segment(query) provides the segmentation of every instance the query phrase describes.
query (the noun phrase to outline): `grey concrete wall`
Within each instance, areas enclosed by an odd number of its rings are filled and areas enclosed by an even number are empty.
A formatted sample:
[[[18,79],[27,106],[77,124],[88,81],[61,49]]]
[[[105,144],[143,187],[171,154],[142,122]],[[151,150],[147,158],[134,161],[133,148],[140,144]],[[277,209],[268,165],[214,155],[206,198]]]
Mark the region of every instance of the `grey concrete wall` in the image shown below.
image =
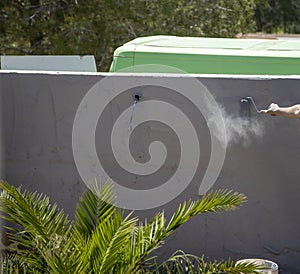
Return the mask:
[[[208,214],[196,217],[168,239],[166,245],[158,253],[164,258],[179,249],[199,255],[204,254],[212,259],[259,257],[269,259],[279,264],[282,273],[300,273],[300,221],[299,216],[300,196],[300,119],[265,116],[256,113],[251,106],[250,112],[241,110],[240,98],[252,95],[259,107],[267,107],[272,101],[284,106],[300,102],[300,78],[239,78],[198,76],[222,109],[230,141],[228,145],[224,164],[213,189],[226,188],[245,193],[249,201],[237,211],[218,214]],[[1,118],[2,122],[0,131],[2,156],[5,160],[1,162],[1,177],[15,185],[22,185],[28,189],[46,193],[72,216],[78,199],[86,187],[82,181],[75,164],[72,149],[72,128],[76,112],[83,98],[92,87],[104,77],[114,77],[115,84],[121,78],[135,83],[153,76],[122,75],[118,76],[94,74],[62,74],[16,73],[0,72]],[[189,107],[190,102],[171,96],[165,88],[144,86],[139,88],[147,100],[154,98],[167,101],[185,110],[191,109],[189,114],[197,131],[201,152],[200,162],[194,179],[184,191],[175,199],[164,205],[152,209],[135,212],[142,218],[150,217],[160,209],[164,209],[168,218],[179,202],[191,198],[197,198],[199,185],[207,167],[210,155],[210,137],[206,121]],[[152,127],[145,127],[133,137],[135,146],[130,149],[145,162],[149,159],[145,146],[154,139],[164,140],[172,159],[178,157],[178,139],[172,137],[173,131],[169,128],[164,129],[161,124],[152,124]],[[144,189],[157,186],[160,182],[157,178],[168,178],[169,174],[178,162],[171,160],[154,177],[140,176],[129,174],[122,175],[118,170],[114,172],[113,164],[107,156],[106,167],[115,179],[124,179],[124,185],[138,189]],[[109,131],[111,125],[126,107],[131,106],[134,89],[130,89],[110,104],[104,121],[96,133],[96,144],[98,155],[109,155],[101,143],[103,132]],[[185,82],[189,76],[181,76]],[[144,143],[140,143],[141,135]]]

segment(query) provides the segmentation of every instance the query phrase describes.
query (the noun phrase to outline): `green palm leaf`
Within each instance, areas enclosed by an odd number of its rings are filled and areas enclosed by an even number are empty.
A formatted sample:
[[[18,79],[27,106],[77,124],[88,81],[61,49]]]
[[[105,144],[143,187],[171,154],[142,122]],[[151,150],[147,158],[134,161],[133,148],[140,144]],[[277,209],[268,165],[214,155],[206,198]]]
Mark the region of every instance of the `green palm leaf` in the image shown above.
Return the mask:
[[[97,226],[100,222],[106,219],[110,219],[116,211],[115,202],[116,198],[112,188],[111,184],[107,183],[102,188],[100,184],[96,184],[85,192],[80,199],[79,203],[76,210],[75,225],[75,231],[86,237],[90,236],[93,231]]]
[[[13,233],[9,233],[11,241],[18,243],[21,247],[17,256],[22,257],[29,264],[36,268],[46,268],[49,266],[46,261],[52,261],[52,257],[55,253],[60,261],[64,260],[60,253],[60,248],[63,242],[65,234],[68,233],[68,217],[64,215],[63,211],[58,209],[56,204],[51,206],[48,197],[42,194],[32,193],[25,191],[22,193],[20,188],[16,188],[1,180],[0,187],[3,190],[0,195],[0,211],[6,213],[1,215],[1,217],[12,223],[18,225],[10,228]],[[59,265],[63,265],[62,261]]]
[[[132,241],[140,244],[135,247],[133,244],[129,253],[133,255],[138,254],[133,270],[137,267],[141,266],[142,262],[147,262],[151,261],[147,258],[151,253],[162,245],[164,239],[172,233],[180,226],[191,219],[193,217],[199,214],[209,212],[218,212],[224,210],[232,210],[236,208],[246,201],[246,197],[242,194],[225,190],[221,191],[212,192],[204,196],[199,201],[191,201],[191,200],[180,205],[167,225],[163,212],[157,214],[151,221],[140,228],[137,238]],[[151,268],[155,263],[152,258],[152,264],[148,264]]]
[[[116,222],[114,221],[108,224],[112,233],[111,232],[108,238],[106,234],[107,228],[107,224],[101,225],[99,227],[96,231],[94,245],[91,245],[97,248],[99,245],[100,241],[105,242],[104,246],[104,251],[100,266],[95,269],[97,273],[108,273],[113,269],[118,272],[117,270],[127,268],[127,261],[124,255],[126,251],[126,246],[128,246],[130,242],[130,236],[134,233],[137,218],[128,218],[131,216],[126,216],[124,220],[118,218],[122,216],[117,213],[118,217],[114,216],[114,220],[119,219],[120,220]],[[94,258],[94,262],[99,262],[98,258]],[[98,233],[101,234],[100,238]]]
[[[242,274],[240,273],[249,274],[259,274],[258,270],[264,269],[264,268],[254,263],[237,263],[229,259],[224,262],[220,262],[216,261],[210,262],[204,259],[204,256],[199,257],[194,255],[184,253],[183,251],[179,250],[174,253],[171,257],[158,266],[151,272],[156,273],[166,272],[174,274],[177,273],[179,274],[184,273],[214,274],[220,274],[224,273],[233,274]]]
[[[181,225],[186,222],[191,218],[199,214],[210,212],[219,212],[225,210],[233,210],[244,203],[246,201],[246,197],[242,194],[226,190],[218,190],[220,191],[211,192],[205,195],[200,199],[196,201],[192,201],[190,200],[181,204],[173,215],[166,229],[166,233],[169,234],[175,230]]]
[[[182,253],[176,253],[166,262],[161,265],[157,264],[156,257],[151,254],[164,243],[165,238],[171,234],[180,226],[196,215],[203,213],[234,209],[241,205],[246,199],[244,195],[227,191],[219,191],[210,193],[195,201],[189,201],[181,204],[167,223],[163,212],[157,213],[150,222],[138,223],[138,217],[132,217],[132,212],[125,217],[123,212],[114,206],[115,196],[110,183],[101,187],[98,185],[86,191],[81,198],[77,207],[75,221],[71,223],[63,211],[58,209],[56,204],[50,205],[49,198],[44,195],[21,190],[10,185],[5,182],[1,182],[0,187],[2,191],[0,195],[0,203],[1,217],[14,224],[9,228],[11,231],[10,238],[19,248],[14,248],[15,255],[8,263],[2,264],[6,270],[24,267],[24,272],[28,268],[32,269],[37,273],[113,273],[144,273],[159,272],[163,268],[171,273],[240,273],[242,268],[243,273],[255,273],[247,272],[252,266],[235,265],[230,261],[220,263],[216,262],[208,263],[202,258]],[[11,264],[12,260],[16,264]]]
[[[85,273],[88,269],[92,268],[98,273],[107,273],[109,269],[121,267],[125,263],[124,254],[124,248],[129,245],[131,235],[136,229],[137,218],[130,218],[131,214],[124,218],[123,213],[114,206],[115,196],[112,190],[111,184],[107,184],[103,187],[95,186],[91,189],[87,190],[80,200],[76,212],[76,219],[74,225],[73,241],[75,244],[75,250],[72,256],[76,262],[76,273]]]

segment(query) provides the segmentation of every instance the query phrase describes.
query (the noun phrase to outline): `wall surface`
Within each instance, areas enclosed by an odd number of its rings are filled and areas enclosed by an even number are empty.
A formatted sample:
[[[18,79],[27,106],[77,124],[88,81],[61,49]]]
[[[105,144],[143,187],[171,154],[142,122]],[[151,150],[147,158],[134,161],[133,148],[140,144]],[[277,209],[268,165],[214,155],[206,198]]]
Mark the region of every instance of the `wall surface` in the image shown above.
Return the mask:
[[[166,102],[182,110],[195,129],[198,139],[198,144],[188,139],[187,151],[193,156],[193,151],[199,144],[200,156],[194,176],[187,186],[181,189],[179,195],[165,204],[161,197],[167,197],[168,192],[153,194],[153,200],[159,199],[156,207],[136,211],[136,215],[149,218],[160,209],[164,209],[168,218],[181,201],[199,197],[198,191],[212,157],[221,161],[212,149],[213,144],[227,149],[220,173],[217,166],[219,162],[214,166],[216,182],[212,185],[212,189],[232,189],[246,194],[248,202],[237,211],[197,216],[168,239],[165,246],[158,252],[163,258],[178,249],[199,255],[204,254],[212,259],[241,258],[257,257],[272,260],[278,264],[282,273],[300,273],[300,220],[299,216],[300,196],[300,120],[281,117],[273,117],[256,113],[254,107],[240,102],[243,97],[252,96],[260,108],[266,108],[272,101],[284,106],[300,103],[300,78],[294,77],[278,78],[203,76],[179,75],[167,76],[143,75],[79,74],[12,72],[0,72],[0,139],[0,170],[2,178],[15,185],[22,185],[27,189],[46,193],[72,216],[79,198],[86,187],[75,163],[72,145],[72,130],[77,112],[88,129],[90,121],[86,115],[86,121],[79,115],[91,106],[82,104],[90,92],[98,91],[109,104],[93,100],[94,106],[98,104],[104,108],[95,130],[95,147],[102,166],[112,179],[125,187],[141,191],[157,187],[170,179],[181,163],[180,157],[185,153],[180,136],[176,137],[176,129],[166,122],[150,120],[159,112],[168,117],[168,113],[163,113],[161,102]],[[116,123],[123,124],[127,131],[118,135],[122,144],[115,148],[123,153],[126,142],[126,135],[130,135],[129,149],[134,159],[139,162],[142,172],[124,171],[129,160],[107,146],[116,139],[111,139],[112,131],[117,130]],[[148,169],[143,170],[145,164],[150,161],[150,153],[168,152],[156,159],[163,159],[161,167],[156,167],[154,162]],[[197,109],[193,103],[181,94],[185,86],[187,94],[198,96],[203,109]],[[210,106],[202,91],[208,91],[217,103],[218,109]],[[139,91],[143,98],[135,107],[131,121],[133,97]],[[164,150],[153,147],[152,152],[147,149],[154,140],[165,144]],[[178,123],[174,114],[175,125],[186,135],[185,125]],[[80,140],[83,149],[90,140],[82,135]],[[193,83],[196,79],[201,82],[198,95]],[[186,179],[177,175],[174,184],[180,188],[179,182]],[[224,143],[223,120],[225,123],[228,143]],[[187,160],[187,170],[193,166],[194,160]],[[144,122],[135,126],[141,116],[150,123]],[[91,174],[98,175],[91,161]],[[116,89],[122,90],[115,97],[111,95]],[[143,102],[152,103],[150,110]],[[171,85],[178,82],[178,91]],[[79,141],[73,135],[73,144]],[[221,112],[223,121],[217,120]],[[155,103],[161,107],[155,110]],[[91,155],[83,155],[84,160]],[[126,197],[121,197],[126,205]]]

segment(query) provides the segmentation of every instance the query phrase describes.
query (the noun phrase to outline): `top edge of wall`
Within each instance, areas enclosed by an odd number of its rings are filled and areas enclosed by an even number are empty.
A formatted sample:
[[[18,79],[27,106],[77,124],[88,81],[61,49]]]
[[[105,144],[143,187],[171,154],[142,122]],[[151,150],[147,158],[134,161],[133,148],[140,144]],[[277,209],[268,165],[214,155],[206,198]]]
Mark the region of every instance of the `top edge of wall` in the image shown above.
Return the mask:
[[[107,72],[94,72],[60,71],[33,70],[0,70],[0,74],[25,74],[60,75],[81,75],[104,76],[117,76],[122,77],[126,76],[143,77],[160,77],[179,78],[177,77],[184,78],[218,78],[241,79],[252,79],[256,80],[279,79],[295,79],[300,80],[300,75],[247,75],[225,74],[187,74],[165,73],[127,73],[113,72],[115,73]]]

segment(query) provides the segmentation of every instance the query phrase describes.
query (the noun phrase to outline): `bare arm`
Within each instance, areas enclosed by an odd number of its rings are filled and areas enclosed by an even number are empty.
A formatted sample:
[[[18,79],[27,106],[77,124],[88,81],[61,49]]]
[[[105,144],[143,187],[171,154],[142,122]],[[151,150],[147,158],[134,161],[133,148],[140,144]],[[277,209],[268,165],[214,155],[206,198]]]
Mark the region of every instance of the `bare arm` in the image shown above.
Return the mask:
[[[300,104],[295,105],[288,107],[279,107],[277,104],[273,103],[269,106],[269,108],[265,110],[261,110],[260,113],[267,114],[269,114],[273,116],[283,116],[291,118],[300,118]]]

